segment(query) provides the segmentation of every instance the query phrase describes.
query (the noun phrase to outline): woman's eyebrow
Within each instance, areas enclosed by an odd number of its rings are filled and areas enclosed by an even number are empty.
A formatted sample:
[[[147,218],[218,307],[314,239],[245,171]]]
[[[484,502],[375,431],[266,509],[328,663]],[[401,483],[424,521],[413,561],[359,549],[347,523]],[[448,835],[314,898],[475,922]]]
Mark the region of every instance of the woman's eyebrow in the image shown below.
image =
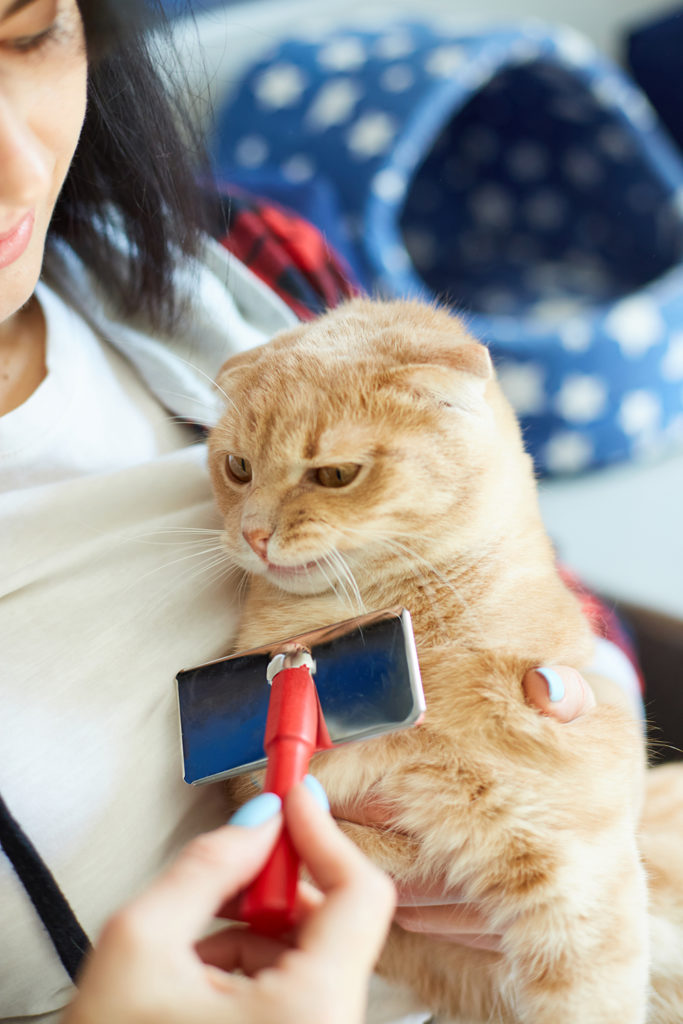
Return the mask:
[[[0,13],[0,21],[3,21],[15,14],[25,7],[36,1],[34,0],[14,0],[3,13]]]

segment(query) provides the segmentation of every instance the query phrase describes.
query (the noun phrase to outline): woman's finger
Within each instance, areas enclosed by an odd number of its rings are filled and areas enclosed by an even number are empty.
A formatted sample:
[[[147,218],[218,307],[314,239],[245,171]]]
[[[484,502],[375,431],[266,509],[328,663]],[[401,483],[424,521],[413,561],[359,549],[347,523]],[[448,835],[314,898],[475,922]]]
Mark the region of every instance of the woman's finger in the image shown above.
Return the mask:
[[[446,936],[450,934],[467,935],[484,935],[491,930],[490,925],[483,913],[476,907],[470,904],[454,905],[407,907],[398,907],[394,920],[407,931]]]
[[[502,936],[492,931],[489,923],[482,912],[473,905],[458,905],[408,907],[399,907],[394,918],[395,922],[407,931],[427,935],[431,938],[479,949],[483,949],[496,952],[500,950]]]
[[[503,948],[502,935],[491,933],[482,934],[476,933],[460,933],[447,931],[443,933],[435,932],[424,933],[431,939],[449,943],[474,949],[483,950],[490,952],[501,952]]]
[[[417,882],[397,883],[397,907],[425,907],[429,906],[440,907],[450,905],[463,905],[467,900],[461,887],[448,886],[442,877],[430,882]]]
[[[241,971],[250,977],[260,970],[273,965],[281,955],[290,948],[287,944],[274,938],[260,935],[248,929],[237,927],[230,927],[214,933],[201,940],[195,945],[195,949],[202,962],[225,971]]]
[[[593,691],[579,671],[569,666],[553,665],[529,670],[525,675],[522,683],[527,701],[543,714],[565,723],[570,722],[592,709],[596,703]]]
[[[391,806],[386,802],[371,795],[365,796],[362,803],[346,804],[342,807],[332,806],[332,813],[336,820],[375,827],[391,827],[393,818]]]
[[[338,828],[329,814],[322,809],[305,786],[297,786],[289,793],[285,803],[285,816],[290,837],[314,881],[325,897],[319,908],[305,919],[299,931],[298,944],[300,948],[341,963],[349,959],[351,950],[353,962],[373,963],[378,955],[387,932],[395,899],[393,886],[386,875],[368,861],[353,844]]]
[[[272,793],[263,793],[241,809],[251,806],[251,816],[246,812],[247,825],[228,825],[197,837],[188,844],[174,863],[140,896],[116,917],[123,916],[127,927],[133,930],[138,929],[156,939],[162,934],[170,942],[176,939],[185,942],[194,940],[217,909],[255,877],[264,865],[282,828],[281,801]]]

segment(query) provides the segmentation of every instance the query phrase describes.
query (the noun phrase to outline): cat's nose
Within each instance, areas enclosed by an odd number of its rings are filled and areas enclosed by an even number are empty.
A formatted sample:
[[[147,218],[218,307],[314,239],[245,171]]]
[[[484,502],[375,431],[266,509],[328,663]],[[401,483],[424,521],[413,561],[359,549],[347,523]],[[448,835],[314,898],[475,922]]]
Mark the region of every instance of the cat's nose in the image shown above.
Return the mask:
[[[263,530],[255,529],[253,530],[243,530],[242,532],[245,539],[249,545],[254,551],[263,561],[267,561],[267,547],[271,534]]]

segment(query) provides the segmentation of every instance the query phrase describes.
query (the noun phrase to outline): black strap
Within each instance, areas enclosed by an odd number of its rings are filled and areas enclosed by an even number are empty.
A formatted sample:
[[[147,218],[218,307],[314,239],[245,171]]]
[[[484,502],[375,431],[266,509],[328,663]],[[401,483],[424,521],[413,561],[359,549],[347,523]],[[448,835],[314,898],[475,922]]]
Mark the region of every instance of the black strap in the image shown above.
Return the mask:
[[[58,955],[71,980],[75,981],[76,975],[85,955],[91,948],[89,940],[63,893],[32,843],[10,812],[0,794],[0,844],[13,866],[50,937]]]

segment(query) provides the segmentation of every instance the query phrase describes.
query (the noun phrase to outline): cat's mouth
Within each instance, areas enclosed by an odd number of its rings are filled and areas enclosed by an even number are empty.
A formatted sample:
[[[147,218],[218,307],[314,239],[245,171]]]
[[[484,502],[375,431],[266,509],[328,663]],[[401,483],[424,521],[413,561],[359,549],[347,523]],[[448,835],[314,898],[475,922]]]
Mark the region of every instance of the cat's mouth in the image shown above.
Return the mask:
[[[302,565],[288,566],[278,565],[274,563],[268,562],[267,567],[268,572],[280,578],[285,578],[306,575],[310,574],[314,570],[318,568],[318,563],[315,561],[311,561]]]

